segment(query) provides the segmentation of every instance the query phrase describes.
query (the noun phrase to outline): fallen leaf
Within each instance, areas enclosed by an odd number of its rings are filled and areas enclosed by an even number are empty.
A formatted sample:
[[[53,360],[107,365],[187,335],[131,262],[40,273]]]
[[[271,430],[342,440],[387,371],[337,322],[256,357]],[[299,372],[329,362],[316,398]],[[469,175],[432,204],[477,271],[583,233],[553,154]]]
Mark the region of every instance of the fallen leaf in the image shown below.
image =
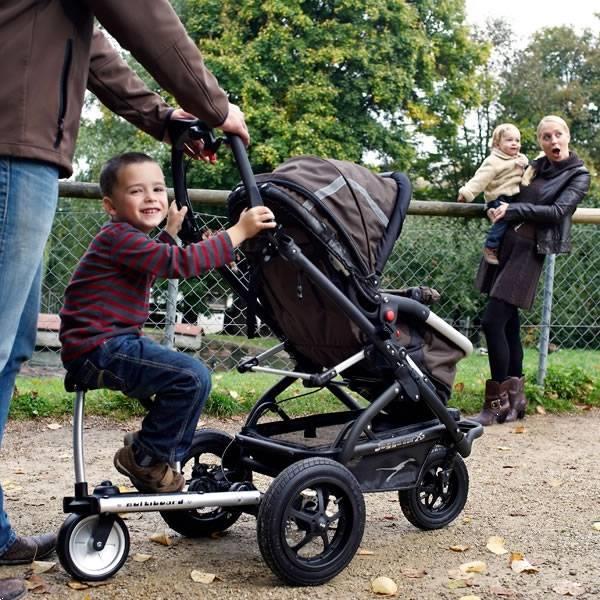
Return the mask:
[[[458,600],[480,600],[482,599],[478,596],[474,595],[466,595],[468,596],[463,596]]]
[[[46,425],[47,428],[53,430],[57,430],[63,427],[62,426],[62,425],[58,423],[50,423]]]
[[[406,577],[411,578],[423,578],[427,573],[426,569],[406,568],[401,568],[400,573]]]
[[[467,524],[471,522],[472,520],[472,518],[467,516],[465,517],[463,517],[463,523]]]
[[[213,582],[216,578],[216,574],[202,572],[197,570],[192,570],[190,574],[192,580],[197,583],[209,584]]]
[[[132,558],[133,561],[142,563],[152,558],[152,555],[140,553],[136,553]]]
[[[464,552],[470,548],[470,546],[466,545],[452,545],[448,547],[451,551],[458,552]]]
[[[472,579],[452,579],[447,582],[447,587],[452,590],[455,589],[460,589],[472,586]]]
[[[504,538],[497,536],[490,536],[488,540],[486,547],[489,551],[497,555],[502,555],[508,553],[508,551],[504,546],[505,541]]]
[[[584,586],[578,583],[567,580],[564,580],[559,582],[552,588],[555,593],[565,596],[570,596],[574,597],[585,593],[585,589]]]
[[[538,414],[545,415],[546,413],[546,412],[545,408],[541,405],[537,404],[539,405],[536,405],[536,411]]]
[[[523,425],[517,425],[512,431],[512,433],[519,434],[523,434],[527,432],[527,430],[525,426]]]
[[[516,552],[511,553],[511,558],[510,565],[512,570],[517,573],[534,573],[539,572],[539,568],[532,565],[529,562],[522,553]]]
[[[501,451],[510,451],[511,449],[511,447],[502,446],[498,446],[497,449]]]
[[[89,586],[81,582],[74,580],[72,580],[67,583],[68,588],[69,587],[75,590],[81,590],[88,589]]]
[[[367,549],[359,548],[357,552],[357,555],[370,556],[376,554],[372,551]]]
[[[26,474],[25,470],[21,468],[18,468],[13,471],[14,474]]]
[[[377,594],[384,595],[395,595],[398,590],[398,586],[390,577],[380,576],[371,581],[371,585],[372,591]]]
[[[490,592],[498,596],[507,597],[511,597],[515,596],[515,592],[514,591],[504,587],[497,585],[499,586],[493,586],[490,588]]]
[[[229,394],[233,399],[237,399],[239,398],[239,394],[237,391],[233,390],[229,390]]]
[[[600,531],[600,521],[595,521],[597,522],[593,522],[592,527],[595,531]]]
[[[549,482],[549,486],[554,488],[559,487],[564,483],[559,479],[554,479]]]
[[[463,564],[459,566],[459,570],[464,573],[485,573],[487,570],[487,564],[483,561],[472,561]]]
[[[163,545],[168,546],[172,545],[172,540],[169,535],[165,531],[160,533],[156,533],[150,536],[150,540],[156,543]]]
[[[48,594],[50,591],[47,582],[42,578],[35,574],[31,574],[26,580],[25,583],[27,590],[34,593],[44,594]]]
[[[451,579],[462,580],[473,580],[475,574],[471,573],[466,573],[458,569],[448,569],[448,575]]]
[[[34,561],[32,564],[32,572],[35,574],[39,574],[47,572],[51,570],[56,564],[56,562],[48,561]]]
[[[454,389],[455,391],[460,393],[464,391],[465,386],[463,382],[459,382],[454,385]]]

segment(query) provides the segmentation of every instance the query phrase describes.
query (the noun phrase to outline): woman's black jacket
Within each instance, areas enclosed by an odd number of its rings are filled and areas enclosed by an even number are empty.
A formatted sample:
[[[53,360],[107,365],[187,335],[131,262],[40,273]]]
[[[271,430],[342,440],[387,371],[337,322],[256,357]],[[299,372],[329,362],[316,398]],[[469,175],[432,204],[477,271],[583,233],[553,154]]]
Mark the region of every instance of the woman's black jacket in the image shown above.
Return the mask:
[[[589,189],[590,183],[590,174],[578,157],[573,152],[565,164],[556,168],[544,157],[533,162],[532,166],[536,169],[536,175],[544,180],[536,203],[518,202],[510,203],[503,219],[510,222],[528,221],[536,223],[536,245],[538,254],[565,254],[570,252],[571,248],[570,232],[571,228],[571,217],[577,206]]]

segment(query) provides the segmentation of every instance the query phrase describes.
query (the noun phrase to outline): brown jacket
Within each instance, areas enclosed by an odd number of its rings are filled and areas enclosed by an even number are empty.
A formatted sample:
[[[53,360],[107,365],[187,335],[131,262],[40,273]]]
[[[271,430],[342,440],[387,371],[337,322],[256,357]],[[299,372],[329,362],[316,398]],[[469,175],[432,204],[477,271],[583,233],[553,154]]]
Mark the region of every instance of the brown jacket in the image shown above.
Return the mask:
[[[200,54],[167,0],[0,0],[0,151],[0,155],[40,160],[58,165],[62,178],[72,174],[72,160],[86,86],[110,109],[158,139],[163,139],[165,120],[170,111],[169,107],[134,74],[105,37],[94,26],[94,17],[144,66],[161,86],[175,96],[180,106],[213,126],[219,126],[227,117],[228,99],[214,77],[205,67]]]

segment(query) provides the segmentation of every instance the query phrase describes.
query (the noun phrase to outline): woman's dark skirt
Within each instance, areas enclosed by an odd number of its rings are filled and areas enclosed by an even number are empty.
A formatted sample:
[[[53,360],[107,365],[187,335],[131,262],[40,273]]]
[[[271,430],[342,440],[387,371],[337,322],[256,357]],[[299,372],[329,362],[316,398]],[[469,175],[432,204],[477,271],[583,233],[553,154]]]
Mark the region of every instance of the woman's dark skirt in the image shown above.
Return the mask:
[[[544,261],[545,255],[538,254],[536,250],[535,231],[533,225],[527,224],[516,230],[512,226],[507,230],[499,250],[499,265],[491,265],[482,259],[475,278],[475,286],[480,292],[518,307],[527,310],[531,308],[535,299],[536,292]]]

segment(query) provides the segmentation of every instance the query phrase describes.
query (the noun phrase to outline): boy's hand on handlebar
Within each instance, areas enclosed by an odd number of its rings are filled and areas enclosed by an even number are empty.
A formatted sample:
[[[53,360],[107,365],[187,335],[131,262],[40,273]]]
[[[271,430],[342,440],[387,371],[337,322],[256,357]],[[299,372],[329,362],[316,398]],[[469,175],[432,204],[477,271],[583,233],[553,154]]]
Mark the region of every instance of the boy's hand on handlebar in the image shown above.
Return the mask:
[[[276,228],[276,224],[274,215],[270,209],[264,206],[259,206],[248,209],[244,209],[240,215],[238,222],[232,227],[227,230],[234,247],[236,247],[244,241],[254,236],[263,230]]]
[[[173,238],[176,237],[181,229],[184,219],[188,209],[185,205],[180,209],[178,209],[176,202],[172,202],[169,208],[167,216],[167,223],[164,230]]]
[[[228,114],[224,122],[219,127],[223,132],[239,136],[243,142],[245,146],[248,146],[250,142],[250,137],[244,118],[244,114],[237,105],[230,103]]]

